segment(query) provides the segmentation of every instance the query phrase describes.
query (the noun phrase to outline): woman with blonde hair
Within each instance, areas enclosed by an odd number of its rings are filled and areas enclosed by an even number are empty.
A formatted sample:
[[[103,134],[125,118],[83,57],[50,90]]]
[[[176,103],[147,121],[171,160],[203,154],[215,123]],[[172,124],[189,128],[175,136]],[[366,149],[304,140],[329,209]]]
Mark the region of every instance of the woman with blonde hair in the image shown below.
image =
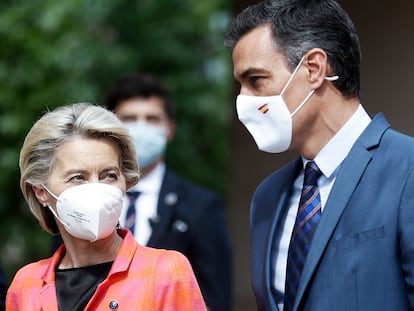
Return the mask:
[[[19,162],[21,176],[20,187],[31,211],[43,229],[52,234],[60,234],[64,243],[50,258],[29,264],[18,271],[7,292],[6,307],[8,311],[23,310],[190,310],[206,310],[200,290],[188,260],[178,252],[150,248],[139,245],[130,232],[118,226],[124,192],[138,182],[139,174],[134,147],[128,132],[114,114],[99,106],[83,103],[60,107],[47,113],[37,121],[27,135],[21,150]]]

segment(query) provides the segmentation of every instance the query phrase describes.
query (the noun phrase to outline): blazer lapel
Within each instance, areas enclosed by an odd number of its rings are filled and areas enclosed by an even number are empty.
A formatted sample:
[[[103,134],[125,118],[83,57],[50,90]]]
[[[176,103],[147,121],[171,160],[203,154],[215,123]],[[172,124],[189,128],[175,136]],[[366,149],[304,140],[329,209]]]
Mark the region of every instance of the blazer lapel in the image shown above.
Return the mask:
[[[267,288],[267,298],[268,296],[266,310],[278,310],[278,308],[271,289],[273,288],[273,275],[272,273],[273,269],[272,265],[274,264],[272,255],[273,251],[275,235],[278,231],[277,227],[279,226],[287,207],[288,202],[290,198],[292,190],[292,186],[294,181],[302,167],[302,160],[299,158],[287,166],[287,173],[282,175],[283,179],[278,181],[274,188],[276,189],[278,185],[284,185],[284,187],[280,188],[280,192],[275,195],[275,202],[271,203],[274,208],[274,212],[271,218],[273,223],[269,226],[270,230],[266,235],[268,238],[265,242],[266,252],[265,250],[266,256],[265,266],[263,271],[265,284],[264,288]]]
[[[158,201],[157,212],[157,217],[151,220],[152,230],[151,236],[147,244],[149,246],[155,247],[159,244],[162,238],[170,229],[171,223],[175,213],[176,208],[175,207],[179,199],[177,185],[175,181],[174,175],[166,171],[161,188],[159,197]]]
[[[302,278],[299,286],[294,308],[296,310],[301,300],[319,261],[334,231],[347,204],[359,182],[372,157],[370,150],[379,144],[381,137],[389,125],[382,115],[378,115],[371,123],[354,145],[342,165],[325,206],[324,212],[317,229],[313,238],[318,243],[312,243],[302,274]]]
[[[43,276],[43,277],[38,281],[42,283],[42,287],[39,292],[39,300],[43,310],[48,311],[54,311],[58,309],[57,297],[56,294],[55,271],[55,267],[57,267],[61,258],[62,258],[65,252],[65,248],[62,244],[56,251],[53,255],[51,261],[47,267]]]
[[[41,290],[39,294],[39,300],[42,306],[42,310],[49,311],[56,311],[58,306],[57,302],[56,291],[55,283],[53,282],[54,283],[49,283],[44,286]]]

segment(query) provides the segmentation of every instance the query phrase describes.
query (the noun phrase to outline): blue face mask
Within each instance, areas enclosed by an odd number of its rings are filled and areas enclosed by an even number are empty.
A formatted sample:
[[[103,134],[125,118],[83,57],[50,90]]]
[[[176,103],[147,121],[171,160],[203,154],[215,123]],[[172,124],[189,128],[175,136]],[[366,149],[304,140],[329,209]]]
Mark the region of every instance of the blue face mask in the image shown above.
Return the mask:
[[[137,160],[139,165],[141,169],[145,169],[147,167],[152,164],[162,156],[166,148],[167,138],[167,129],[163,127],[152,125],[145,122],[128,122],[123,124],[125,125],[133,139],[137,154]]]

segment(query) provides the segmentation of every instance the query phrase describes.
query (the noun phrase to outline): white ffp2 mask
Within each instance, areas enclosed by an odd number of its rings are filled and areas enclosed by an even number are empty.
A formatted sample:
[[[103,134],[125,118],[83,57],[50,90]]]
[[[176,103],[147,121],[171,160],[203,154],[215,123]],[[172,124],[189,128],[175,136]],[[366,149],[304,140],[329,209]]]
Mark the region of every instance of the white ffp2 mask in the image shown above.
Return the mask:
[[[68,233],[77,238],[93,242],[104,238],[110,235],[115,229],[118,223],[123,203],[123,192],[118,188],[114,186],[102,183],[86,183],[69,188],[62,192],[58,197],[52,193],[49,189],[43,186],[57,201],[56,205],[57,213],[49,206],[48,207],[55,216],[64,226]]]

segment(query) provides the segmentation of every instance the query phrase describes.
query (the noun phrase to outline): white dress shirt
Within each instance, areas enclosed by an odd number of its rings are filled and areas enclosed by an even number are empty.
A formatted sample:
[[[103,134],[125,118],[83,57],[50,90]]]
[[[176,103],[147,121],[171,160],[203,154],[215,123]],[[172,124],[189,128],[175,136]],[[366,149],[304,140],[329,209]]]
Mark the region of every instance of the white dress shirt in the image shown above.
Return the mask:
[[[322,213],[342,162],[346,158],[354,143],[370,123],[371,119],[362,106],[360,104],[358,109],[346,123],[313,159],[323,174],[318,180],[318,186],[320,191],[321,207]],[[274,262],[273,266],[274,270],[272,274],[273,280],[273,290],[276,290],[279,310],[283,310],[283,296],[285,287],[286,271],[289,243],[295,221],[302,189],[304,176],[304,171],[303,169],[294,182],[292,194],[289,203],[287,215],[282,228],[276,233],[272,259]],[[309,160],[302,157],[304,169]]]
[[[141,179],[139,181],[137,185],[130,189],[130,191],[138,191],[141,193],[135,203],[136,212],[135,229],[134,235],[139,244],[143,245],[147,244],[152,232],[152,229],[149,220],[157,217],[158,198],[166,168],[164,163],[160,163],[147,175]],[[124,226],[126,217],[127,209],[129,205],[129,199],[125,195],[124,200],[123,207],[120,218],[120,224]]]

